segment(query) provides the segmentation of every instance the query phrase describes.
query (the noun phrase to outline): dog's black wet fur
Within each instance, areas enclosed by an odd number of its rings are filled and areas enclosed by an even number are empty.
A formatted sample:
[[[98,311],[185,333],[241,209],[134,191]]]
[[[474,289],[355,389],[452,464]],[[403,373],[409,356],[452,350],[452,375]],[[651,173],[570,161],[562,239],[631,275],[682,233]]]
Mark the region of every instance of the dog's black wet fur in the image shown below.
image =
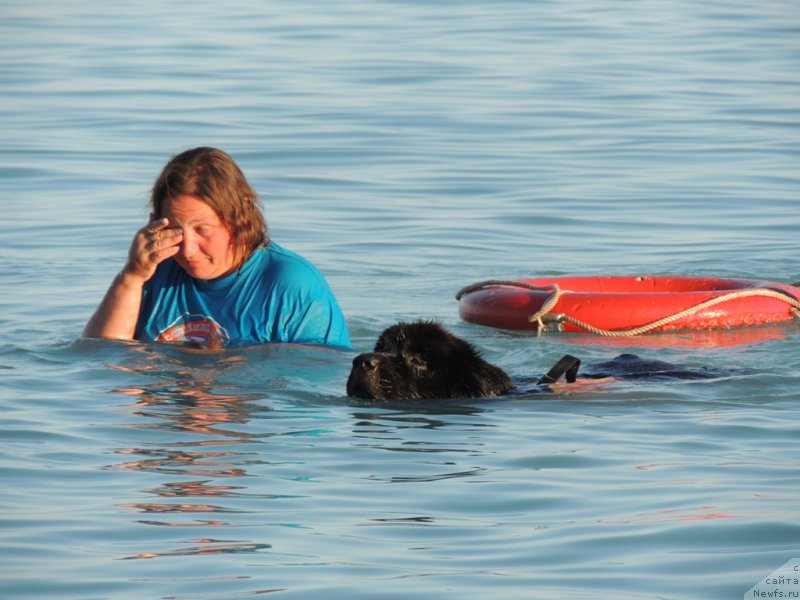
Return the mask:
[[[680,365],[658,360],[644,359],[634,354],[621,354],[610,361],[588,365],[586,371],[582,373],[582,377],[595,378],[613,377],[623,379],[644,379],[656,381],[661,380],[683,379],[688,380],[707,379],[720,377],[722,374],[709,369],[701,368],[690,369]]]
[[[388,328],[379,336],[373,352],[361,354],[354,359],[347,385],[347,394],[352,397],[377,400],[407,400],[492,397],[515,391],[516,385],[502,369],[485,361],[471,344],[456,336],[436,322],[418,321],[409,323],[399,323]],[[693,370],[662,361],[644,359],[632,354],[623,354],[610,361],[589,366],[583,377],[594,378],[612,377],[624,379],[705,379],[720,376],[709,371]],[[580,360],[567,355],[536,383],[542,385],[555,382],[563,375],[569,383],[575,380]]]

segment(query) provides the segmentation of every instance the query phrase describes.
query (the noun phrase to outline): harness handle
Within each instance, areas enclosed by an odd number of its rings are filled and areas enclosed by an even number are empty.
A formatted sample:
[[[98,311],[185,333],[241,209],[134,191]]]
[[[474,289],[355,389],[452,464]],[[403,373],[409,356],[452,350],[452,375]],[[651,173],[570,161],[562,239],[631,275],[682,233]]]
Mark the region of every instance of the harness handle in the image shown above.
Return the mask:
[[[568,354],[562,357],[547,373],[538,380],[537,385],[550,384],[556,383],[563,375],[567,383],[574,383],[577,378],[577,374],[581,363],[580,359]]]

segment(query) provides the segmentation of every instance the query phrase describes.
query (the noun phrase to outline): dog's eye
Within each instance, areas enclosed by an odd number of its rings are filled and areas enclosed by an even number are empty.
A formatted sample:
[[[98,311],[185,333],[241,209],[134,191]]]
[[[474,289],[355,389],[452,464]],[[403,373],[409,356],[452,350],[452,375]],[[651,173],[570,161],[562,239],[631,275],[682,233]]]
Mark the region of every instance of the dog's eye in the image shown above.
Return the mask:
[[[415,354],[411,354],[406,357],[406,361],[409,368],[419,372],[427,370],[427,364],[421,355]]]

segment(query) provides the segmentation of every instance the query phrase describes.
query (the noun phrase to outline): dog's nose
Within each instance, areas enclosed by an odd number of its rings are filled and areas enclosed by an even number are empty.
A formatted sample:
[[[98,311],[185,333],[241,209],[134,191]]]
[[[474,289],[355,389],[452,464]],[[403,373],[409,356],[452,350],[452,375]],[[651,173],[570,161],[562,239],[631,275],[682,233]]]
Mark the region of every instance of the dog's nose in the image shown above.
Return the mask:
[[[365,353],[357,356],[353,359],[353,367],[366,371],[371,371],[376,369],[379,363],[377,355],[370,353]]]

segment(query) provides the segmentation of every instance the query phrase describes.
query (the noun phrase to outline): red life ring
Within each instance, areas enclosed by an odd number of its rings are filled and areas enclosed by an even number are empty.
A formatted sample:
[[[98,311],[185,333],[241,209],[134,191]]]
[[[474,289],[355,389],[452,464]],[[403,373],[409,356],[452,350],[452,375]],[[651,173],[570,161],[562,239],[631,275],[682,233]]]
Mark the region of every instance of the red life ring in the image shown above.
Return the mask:
[[[552,330],[582,332],[590,331],[609,336],[628,336],[646,332],[738,327],[788,321],[800,315],[800,289],[792,285],[753,280],[689,277],[657,276],[595,276],[591,277],[560,277],[481,282],[464,288],[457,294],[460,316],[465,321],[498,328],[518,330]]]

